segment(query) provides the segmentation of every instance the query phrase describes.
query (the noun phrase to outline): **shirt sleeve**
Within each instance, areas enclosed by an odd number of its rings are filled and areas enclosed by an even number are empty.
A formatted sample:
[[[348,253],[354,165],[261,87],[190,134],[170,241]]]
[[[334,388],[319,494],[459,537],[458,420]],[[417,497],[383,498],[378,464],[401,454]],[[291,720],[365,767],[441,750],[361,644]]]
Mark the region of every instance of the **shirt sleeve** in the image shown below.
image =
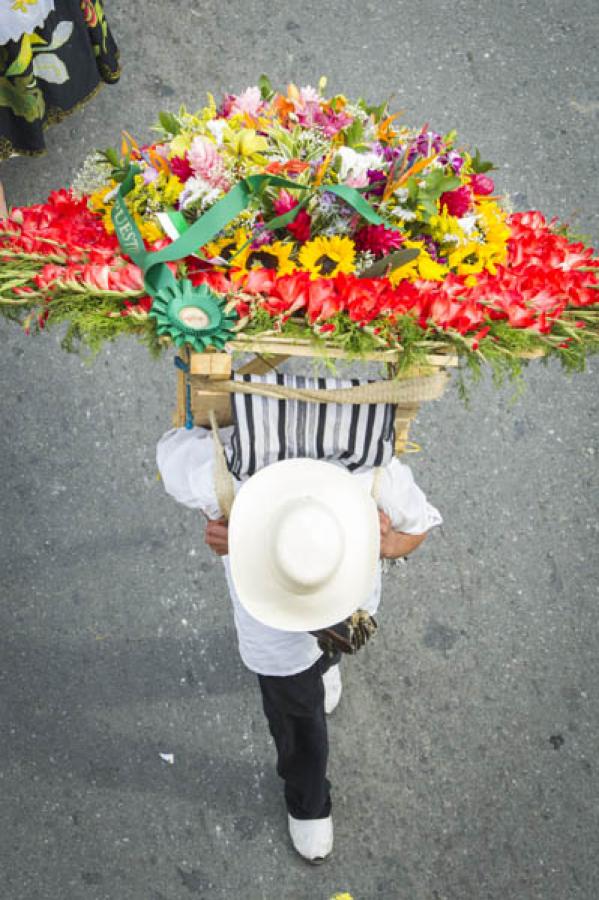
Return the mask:
[[[443,520],[438,510],[429,503],[424,493],[418,486],[409,467],[394,457],[391,461],[381,472],[379,496],[379,505],[390,518],[393,530],[411,534],[422,534],[441,524]]]
[[[213,473],[214,451],[211,433],[204,428],[194,427],[193,429],[175,428],[166,432],[158,442],[156,454],[157,464],[166,492],[178,502],[192,509],[201,509],[210,519],[218,519],[222,514],[215,494]],[[227,443],[231,429],[222,429],[221,440]]]

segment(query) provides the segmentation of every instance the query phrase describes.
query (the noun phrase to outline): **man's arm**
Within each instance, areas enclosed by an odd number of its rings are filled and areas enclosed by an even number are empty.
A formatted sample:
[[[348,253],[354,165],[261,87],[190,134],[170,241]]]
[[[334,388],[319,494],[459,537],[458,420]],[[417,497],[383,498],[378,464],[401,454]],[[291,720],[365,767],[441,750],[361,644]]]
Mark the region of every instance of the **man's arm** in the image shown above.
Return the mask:
[[[409,534],[402,532],[394,531],[391,526],[391,520],[383,511],[379,510],[380,530],[380,554],[381,558],[395,559],[406,556],[412,552],[427,538],[428,531],[421,534]]]
[[[388,558],[392,559],[406,556],[418,547],[427,536],[427,532],[415,535],[394,531],[391,526],[391,520],[385,513],[379,510],[380,528],[380,554],[382,558]],[[207,521],[204,541],[217,555],[228,555],[228,525],[225,519]]]

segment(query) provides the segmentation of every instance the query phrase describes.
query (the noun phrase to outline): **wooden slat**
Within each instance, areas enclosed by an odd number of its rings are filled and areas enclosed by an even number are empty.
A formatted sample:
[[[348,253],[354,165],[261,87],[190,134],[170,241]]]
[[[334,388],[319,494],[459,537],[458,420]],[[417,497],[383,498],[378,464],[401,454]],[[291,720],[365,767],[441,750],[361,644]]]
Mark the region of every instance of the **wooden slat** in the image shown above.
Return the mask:
[[[265,354],[280,355],[282,350],[288,357],[313,357],[317,360],[321,358],[321,354],[318,347],[309,342],[280,337],[272,338],[239,338],[229,343],[228,347],[232,350],[238,352],[251,352],[259,354]],[[401,351],[393,349],[388,350],[384,349],[369,352],[357,357],[350,355],[344,349],[324,344],[322,350],[322,358],[346,359],[357,362],[364,361],[373,362],[399,362]],[[439,354],[428,354],[425,359],[427,364],[433,366],[448,366],[453,367],[458,365],[458,356],[454,354]]]

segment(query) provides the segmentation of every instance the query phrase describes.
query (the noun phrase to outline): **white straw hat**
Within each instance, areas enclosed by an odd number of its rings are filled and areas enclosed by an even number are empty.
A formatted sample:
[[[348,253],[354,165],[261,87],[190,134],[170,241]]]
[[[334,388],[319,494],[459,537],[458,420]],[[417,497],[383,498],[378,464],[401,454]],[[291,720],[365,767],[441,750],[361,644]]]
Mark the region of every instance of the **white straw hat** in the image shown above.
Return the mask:
[[[240,602],[255,619],[269,626],[286,631],[309,631],[328,627],[346,618],[364,603],[373,589],[380,544],[379,520],[375,501],[362,482],[337,465],[309,459],[291,459],[275,463],[257,472],[240,487],[231,511],[228,533],[231,576]]]

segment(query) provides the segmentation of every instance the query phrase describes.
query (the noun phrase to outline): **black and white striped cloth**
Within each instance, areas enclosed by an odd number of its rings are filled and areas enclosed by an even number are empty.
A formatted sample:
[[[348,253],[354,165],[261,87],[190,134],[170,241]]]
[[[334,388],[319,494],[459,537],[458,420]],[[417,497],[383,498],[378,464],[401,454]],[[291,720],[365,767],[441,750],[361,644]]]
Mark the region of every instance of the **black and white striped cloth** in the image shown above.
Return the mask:
[[[233,393],[232,400],[234,427],[227,455],[228,466],[234,477],[244,478],[273,463],[285,459],[301,457],[339,462],[353,473],[388,464],[393,457],[395,433],[394,426],[395,406],[391,404],[351,404],[317,403],[269,398],[256,395]],[[277,384],[295,388],[339,389],[358,385],[362,382],[358,379],[309,378],[301,376],[289,376],[273,372],[262,376],[248,375],[234,377],[247,382]]]

